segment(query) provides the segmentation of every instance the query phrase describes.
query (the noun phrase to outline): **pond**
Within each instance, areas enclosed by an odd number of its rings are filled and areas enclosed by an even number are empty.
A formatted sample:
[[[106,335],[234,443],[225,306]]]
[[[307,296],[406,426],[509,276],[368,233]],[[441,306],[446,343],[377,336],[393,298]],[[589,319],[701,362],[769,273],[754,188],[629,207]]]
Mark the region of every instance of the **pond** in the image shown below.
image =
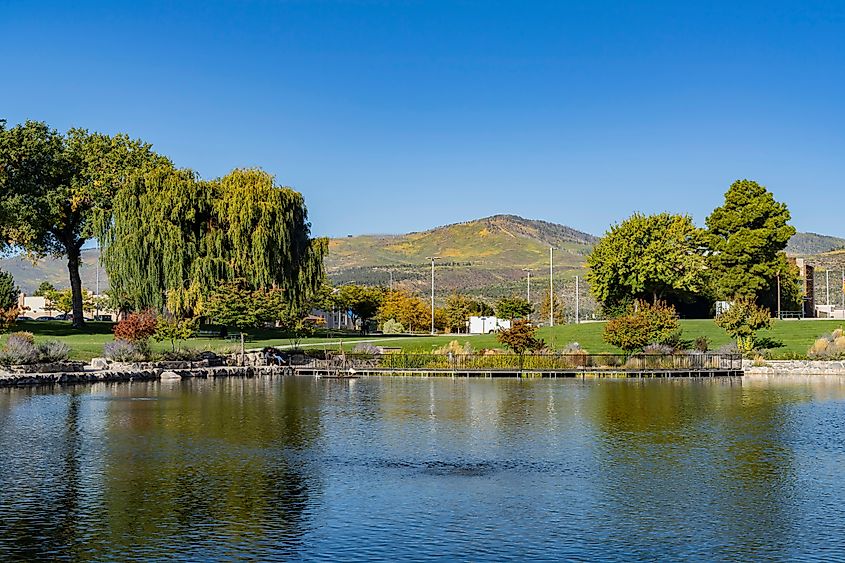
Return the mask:
[[[0,550],[3,559],[128,560],[280,560],[385,561],[442,559],[481,561],[524,560],[670,560],[842,560],[845,555],[845,378],[618,381],[416,378],[367,378],[345,381],[290,377],[90,385],[51,389],[0,389]]]

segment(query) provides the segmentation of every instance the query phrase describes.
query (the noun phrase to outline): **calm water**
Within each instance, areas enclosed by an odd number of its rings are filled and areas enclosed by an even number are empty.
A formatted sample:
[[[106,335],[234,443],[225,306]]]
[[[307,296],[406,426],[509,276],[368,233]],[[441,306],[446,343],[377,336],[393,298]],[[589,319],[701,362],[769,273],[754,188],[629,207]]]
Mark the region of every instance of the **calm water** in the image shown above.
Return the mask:
[[[290,378],[103,385],[57,390],[0,390],[0,559],[136,560],[351,560],[601,560],[845,560],[845,378],[763,381],[622,381],[391,379],[337,381]]]

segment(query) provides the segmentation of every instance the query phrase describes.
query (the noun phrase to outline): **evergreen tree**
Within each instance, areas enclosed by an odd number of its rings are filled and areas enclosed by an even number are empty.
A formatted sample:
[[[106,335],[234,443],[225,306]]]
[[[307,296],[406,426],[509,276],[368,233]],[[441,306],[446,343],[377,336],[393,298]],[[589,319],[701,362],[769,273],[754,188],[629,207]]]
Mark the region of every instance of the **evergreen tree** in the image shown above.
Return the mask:
[[[706,221],[711,251],[708,262],[716,297],[726,300],[745,298],[755,300],[770,308],[777,302],[777,278],[780,273],[782,288],[787,288],[783,295],[789,298],[788,307],[797,307],[793,286],[797,285],[797,270],[789,264],[783,251],[796,230],[789,224],[790,213],[786,205],[775,200],[771,192],[754,181],[738,180],[731,185],[725,196],[724,204],[713,211]]]

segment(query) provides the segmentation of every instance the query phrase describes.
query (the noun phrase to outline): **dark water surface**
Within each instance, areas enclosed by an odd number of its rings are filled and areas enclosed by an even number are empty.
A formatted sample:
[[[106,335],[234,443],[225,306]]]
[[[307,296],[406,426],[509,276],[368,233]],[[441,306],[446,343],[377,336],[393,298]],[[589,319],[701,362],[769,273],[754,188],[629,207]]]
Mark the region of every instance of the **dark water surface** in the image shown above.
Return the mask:
[[[475,380],[380,378],[340,381],[288,378],[95,385],[54,390],[0,389],[0,558],[7,560],[332,560],[609,560],[845,560],[845,379],[660,381]]]

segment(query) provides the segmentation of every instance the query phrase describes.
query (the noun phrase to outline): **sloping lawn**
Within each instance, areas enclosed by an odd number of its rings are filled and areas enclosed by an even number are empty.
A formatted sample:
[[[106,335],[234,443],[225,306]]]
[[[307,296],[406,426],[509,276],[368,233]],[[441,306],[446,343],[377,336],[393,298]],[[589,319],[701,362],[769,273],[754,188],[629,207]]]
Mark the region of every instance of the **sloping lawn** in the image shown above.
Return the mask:
[[[344,349],[350,350],[360,341],[371,342],[376,345],[400,348],[408,352],[427,352],[456,340],[461,344],[469,342],[475,350],[501,347],[494,335],[449,335],[445,336],[377,335],[364,336],[347,334],[342,336],[303,339],[300,344],[305,347],[336,349],[342,340]],[[53,339],[63,341],[72,348],[71,358],[86,361],[102,355],[103,345],[112,339],[112,323],[90,322],[81,332],[73,329],[68,321],[21,321],[11,330],[33,332],[37,341]],[[784,346],[773,349],[773,357],[787,357],[805,354],[816,338],[844,325],[843,321],[819,320],[799,320],[775,321],[772,330],[760,332],[759,336],[781,342]],[[602,337],[604,323],[584,323],[577,325],[563,325],[539,329],[539,336],[556,349],[561,349],[570,343],[577,342],[587,351],[593,353],[614,353],[620,350],[605,343]],[[730,338],[710,320],[681,320],[684,339],[692,341],[699,336],[709,337],[712,350],[730,342]],[[293,342],[277,330],[267,329],[254,332],[247,348],[270,346],[292,347]],[[188,348],[221,352],[230,352],[238,349],[239,343],[218,338],[193,338],[183,345]],[[153,350],[162,351],[169,349],[169,342],[152,342]],[[4,334],[0,339],[0,345],[7,339]]]

